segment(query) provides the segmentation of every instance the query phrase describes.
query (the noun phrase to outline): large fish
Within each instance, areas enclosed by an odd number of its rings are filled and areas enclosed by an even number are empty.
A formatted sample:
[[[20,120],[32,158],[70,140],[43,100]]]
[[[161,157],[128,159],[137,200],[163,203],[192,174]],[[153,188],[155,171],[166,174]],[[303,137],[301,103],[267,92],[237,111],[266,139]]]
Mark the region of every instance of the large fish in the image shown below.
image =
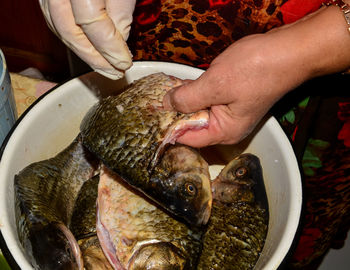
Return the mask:
[[[262,171],[259,159],[255,155],[249,154],[243,154],[238,156],[225,166],[219,175],[212,183],[213,197],[213,204],[211,217],[203,241],[203,249],[197,270],[221,270],[225,269],[236,270],[246,270],[253,269],[262,250],[266,238],[268,223],[268,210],[267,199],[263,179]]]
[[[69,227],[74,209],[76,198],[83,184],[94,175],[97,168],[98,163],[93,155],[88,152],[83,146],[79,137],[61,152],[52,158],[29,165],[16,175],[14,182],[15,200],[16,220],[19,239],[33,266],[37,269],[83,269],[83,259],[77,242]]]
[[[120,177],[104,167],[101,172],[98,195],[98,221],[97,230],[99,239],[104,252],[115,269],[121,270],[152,269],[156,270],[167,269],[179,270],[184,269],[195,269],[197,261],[201,248],[201,240],[202,230],[195,227],[193,228],[175,219],[159,208],[151,201],[141,193],[131,189]],[[167,149],[160,162],[169,164],[167,166],[170,170],[175,169],[178,177],[186,179],[193,178],[208,177],[208,169],[206,163],[196,151],[185,146],[175,145]],[[196,192],[191,187],[184,185],[191,192]],[[188,190],[181,191],[188,196]],[[169,172],[158,171],[160,174]]]
[[[193,114],[186,114],[170,111],[165,111],[162,106],[163,97],[167,91],[181,84],[180,79],[160,73],[156,73],[137,80],[132,84],[120,95],[104,98],[91,108],[84,118],[81,124],[81,131],[84,145],[92,152],[109,168],[118,174],[129,184],[138,189],[167,210],[193,224],[201,225],[207,223],[210,213],[210,208],[212,199],[209,187],[209,179],[203,178],[194,182],[178,180],[175,173],[164,177],[160,173],[154,178],[154,170],[167,144],[175,142],[176,138],[189,129],[202,128],[208,126],[208,111],[203,111]],[[197,191],[193,194],[192,188]]]

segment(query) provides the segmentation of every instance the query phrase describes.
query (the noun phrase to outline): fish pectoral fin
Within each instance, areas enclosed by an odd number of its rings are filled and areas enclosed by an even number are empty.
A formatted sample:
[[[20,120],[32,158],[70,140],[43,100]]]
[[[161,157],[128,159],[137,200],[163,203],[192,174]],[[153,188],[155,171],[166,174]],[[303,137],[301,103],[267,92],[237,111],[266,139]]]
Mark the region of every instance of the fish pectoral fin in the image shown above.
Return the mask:
[[[31,231],[29,240],[31,244],[32,254],[34,260],[33,264],[37,265],[39,269],[77,269],[82,270],[84,269],[82,257],[79,246],[75,238],[68,228],[62,223],[49,223],[49,224],[35,228]]]
[[[182,253],[180,249],[168,242],[158,242],[144,245],[139,248],[133,255],[130,259],[127,270],[139,270],[143,269],[156,270],[167,270],[169,269],[174,270],[178,270],[185,269],[186,264],[186,260]]]

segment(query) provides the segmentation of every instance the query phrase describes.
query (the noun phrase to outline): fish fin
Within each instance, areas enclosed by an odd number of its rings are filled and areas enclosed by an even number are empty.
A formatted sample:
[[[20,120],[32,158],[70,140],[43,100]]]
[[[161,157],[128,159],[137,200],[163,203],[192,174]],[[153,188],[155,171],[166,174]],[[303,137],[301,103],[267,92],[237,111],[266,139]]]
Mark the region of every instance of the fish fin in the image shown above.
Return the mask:
[[[29,240],[32,252],[34,267],[41,269],[77,269],[82,270],[84,269],[82,255],[78,244],[72,233],[70,231],[63,223],[50,223],[44,226],[37,226],[32,229],[30,233]]]

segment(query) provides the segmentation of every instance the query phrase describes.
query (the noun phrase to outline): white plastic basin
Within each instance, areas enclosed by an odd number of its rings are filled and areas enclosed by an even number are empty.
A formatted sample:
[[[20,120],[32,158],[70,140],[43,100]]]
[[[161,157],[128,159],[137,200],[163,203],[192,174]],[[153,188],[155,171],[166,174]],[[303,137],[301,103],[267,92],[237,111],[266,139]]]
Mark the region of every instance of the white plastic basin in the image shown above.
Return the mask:
[[[14,175],[31,163],[52,157],[70,144],[78,133],[81,119],[87,111],[97,100],[97,96],[104,95],[119,89],[134,80],[151,73],[162,72],[185,79],[195,79],[204,71],[183,65],[160,62],[136,62],[126,74],[125,78],[117,82],[108,80],[93,72],[71,80],[57,87],[39,99],[17,122],[10,135],[4,144],[0,165],[0,228],[3,239],[1,247],[10,259],[10,264],[16,263],[23,270],[32,268],[25,255],[18,240],[15,223],[13,183]],[[253,153],[260,158],[262,165],[269,205],[270,216],[268,233],[265,245],[255,269],[277,269],[287,253],[292,243],[299,222],[302,200],[301,178],[297,162],[290,143],[275,118],[271,117],[265,120],[249,139],[237,146],[222,146],[214,149],[227,161],[233,157],[235,153],[241,151]]]

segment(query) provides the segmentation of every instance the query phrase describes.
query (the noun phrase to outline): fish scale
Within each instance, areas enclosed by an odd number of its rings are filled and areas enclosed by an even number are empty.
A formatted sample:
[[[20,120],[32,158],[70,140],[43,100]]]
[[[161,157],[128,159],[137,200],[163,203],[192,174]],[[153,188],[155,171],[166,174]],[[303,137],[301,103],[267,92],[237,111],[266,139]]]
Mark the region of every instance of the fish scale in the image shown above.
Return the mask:
[[[193,114],[184,114],[173,111],[165,111],[162,106],[163,98],[167,91],[183,83],[181,79],[161,73],[156,73],[144,77],[134,82],[119,95],[107,97],[99,101],[88,111],[83,120],[80,127],[84,145],[93,153],[110,169],[118,174],[129,184],[143,193],[159,205],[181,218],[192,224],[199,225],[204,224],[208,221],[211,203],[211,193],[209,189],[209,180],[203,185],[208,187],[192,199],[183,200],[177,189],[169,189],[165,192],[160,188],[164,185],[160,182],[165,180],[158,177],[153,177],[153,172],[162,154],[169,143],[174,143],[177,136],[181,135],[181,130],[193,128],[202,128],[208,126],[208,112],[204,111]],[[197,190],[202,190],[199,185]]]
[[[74,207],[75,201],[78,193],[81,187],[94,173],[97,167],[97,162],[94,156],[86,151],[81,142],[79,135],[69,146],[54,157],[47,160],[36,162],[31,164],[15,175],[14,185],[15,197],[15,209],[17,228],[19,239],[22,245],[26,251],[33,265],[38,269],[59,269],[62,267],[75,266],[80,263],[80,255],[75,253],[76,248],[75,244],[77,245],[73,236],[68,228]]]
[[[177,220],[159,208],[150,201],[124,183],[118,176],[106,168],[102,167],[99,185],[98,206],[98,220],[97,231],[101,245],[106,254],[110,255],[109,260],[115,269],[126,269],[130,270],[145,269],[196,269],[196,262],[202,246],[201,239],[202,231],[197,228],[193,228]],[[185,146],[176,145],[167,149],[159,166],[160,173],[167,171],[167,176],[172,169],[180,173],[207,176],[208,165],[199,155],[197,151]],[[109,250],[110,245],[114,246]],[[186,161],[182,158],[186,156]]]
[[[253,269],[258,259],[264,245],[267,233],[268,223],[268,207],[266,193],[263,180],[262,170],[259,159],[255,155],[249,154],[243,154],[238,156],[226,165],[217,178],[212,182],[213,198],[213,203],[211,216],[203,240],[203,250],[198,265],[197,270],[249,270]],[[237,175],[238,170],[242,170],[245,174]]]

